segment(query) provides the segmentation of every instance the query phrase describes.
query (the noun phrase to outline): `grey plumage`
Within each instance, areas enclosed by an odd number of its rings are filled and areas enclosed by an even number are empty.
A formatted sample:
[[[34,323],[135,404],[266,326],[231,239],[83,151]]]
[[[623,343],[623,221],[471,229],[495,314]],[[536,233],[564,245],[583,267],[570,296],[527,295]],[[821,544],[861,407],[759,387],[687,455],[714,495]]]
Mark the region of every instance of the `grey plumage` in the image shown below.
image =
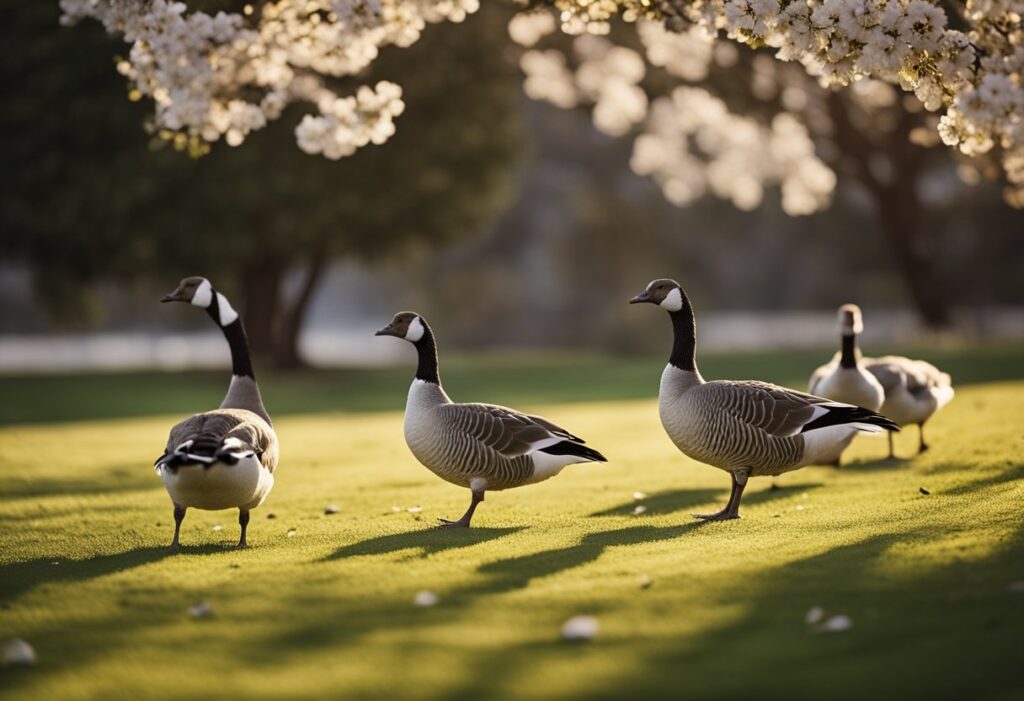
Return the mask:
[[[416,347],[419,361],[415,378],[409,390],[404,421],[404,434],[411,452],[426,467],[443,479],[471,490],[473,500],[465,515],[457,521],[444,521],[446,526],[468,527],[476,507],[487,491],[503,490],[541,481],[558,474],[566,465],[583,462],[602,462],[606,459],[597,451],[585,445],[582,439],[545,418],[490,404],[458,404],[452,402],[441,386],[438,370],[436,344],[432,331],[420,316],[411,312],[402,312],[376,334],[395,336],[410,341]]]
[[[898,356],[885,356],[877,358],[865,358],[863,362],[865,369],[877,379],[884,391],[884,400],[881,411],[892,418],[899,425],[917,424],[919,428],[919,452],[927,451],[928,447],[924,437],[923,426],[936,412],[950,402],[955,394],[949,374],[941,371],[929,362]],[[890,435],[889,448],[890,457],[894,457],[894,448]]]
[[[659,394],[659,413],[664,428],[677,447],[687,456],[730,473],[732,480],[732,494],[726,507],[719,512],[699,517],[715,520],[738,518],[739,503],[748,478],[761,475],[777,475],[821,460],[856,431],[898,430],[890,420],[872,411],[758,381],[705,381],[696,367],[696,327],[691,303],[676,281],[664,279],[651,282],[631,303],[654,303],[669,312],[674,331],[673,347],[669,363],[663,372]]]
[[[222,330],[231,350],[233,376],[226,395],[219,408],[189,417],[172,428],[164,451],[154,464],[174,504],[175,531],[171,548],[178,548],[181,523],[189,507],[213,510],[238,507],[241,532],[238,547],[246,547],[246,533],[250,510],[259,506],[269,494],[274,484],[273,474],[279,459],[278,441],[254,376],[247,342],[241,319],[224,296],[214,290],[205,278],[184,278],[175,291],[163,298],[164,302],[186,302],[205,309]]]

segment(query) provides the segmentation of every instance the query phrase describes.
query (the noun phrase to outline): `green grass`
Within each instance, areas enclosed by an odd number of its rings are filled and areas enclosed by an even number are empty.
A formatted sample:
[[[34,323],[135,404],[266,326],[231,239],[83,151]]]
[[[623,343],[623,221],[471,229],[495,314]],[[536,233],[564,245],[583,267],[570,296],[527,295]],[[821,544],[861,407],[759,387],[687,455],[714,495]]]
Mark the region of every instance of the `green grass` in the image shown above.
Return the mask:
[[[197,407],[216,405],[223,396],[226,381],[224,371],[201,372],[141,372],[109,374],[23,375],[0,376],[0,420],[0,424],[46,422],[195,412]],[[562,355],[512,356],[444,356],[441,370],[444,383],[451,394],[464,400],[485,399],[514,405],[646,398],[656,389],[665,357],[621,358],[567,353]],[[341,369],[276,374],[260,370],[260,384],[275,416],[337,411],[355,412],[401,410],[414,361],[410,351],[408,367],[380,369]],[[773,353],[733,353],[701,354],[701,371],[709,378],[764,379],[803,389],[812,369],[831,358],[834,348]],[[892,351],[932,361],[952,375],[956,385],[1024,377],[1024,345],[1006,345],[958,348],[908,348]]]
[[[933,450],[909,462],[884,462],[884,439],[858,438],[843,469],[813,468],[750,484],[741,521],[700,525],[689,514],[721,506],[727,497],[727,476],[680,456],[659,428],[653,394],[661,363],[639,361],[596,389],[583,370],[611,362],[498,364],[508,375],[465,363],[448,373],[459,398],[499,401],[542,412],[586,437],[612,459],[608,465],[575,467],[540,485],[488,495],[469,532],[425,530],[438,516],[459,516],[469,494],[437,479],[416,463],[402,443],[399,405],[410,373],[381,373],[379,385],[354,373],[279,379],[266,389],[269,406],[290,406],[277,421],[284,452],[275,491],[250,524],[250,551],[226,550],[238,538],[234,513],[190,511],[182,531],[183,553],[167,555],[172,526],[169,501],[150,467],[188,393],[168,376],[156,377],[174,396],[150,399],[142,376],[66,378],[71,405],[57,422],[0,428],[0,636],[29,639],[40,657],[35,667],[0,670],[0,697],[7,699],[492,699],[962,698],[1010,700],[1024,693],[1019,661],[1024,625],[1024,595],[1009,585],[1024,579],[1024,381],[1012,379],[1024,370],[995,352],[971,352],[951,372],[968,384],[928,427]],[[61,381],[10,379],[2,381],[9,420],[42,421],[30,393],[41,384],[61,393]],[[796,374],[798,355],[720,359],[717,368],[776,379]],[[602,627],[595,641],[575,645],[559,640],[560,625],[573,614],[594,614]],[[814,633],[803,621],[812,606],[852,617],[853,627],[845,633]],[[370,400],[332,382],[340,379],[400,395]],[[439,593],[439,605],[420,609],[411,600],[423,588]],[[204,600],[214,608],[211,618],[191,619],[186,609]],[[646,492],[646,514],[632,516],[636,490]],[[917,443],[913,428],[897,440],[904,455]],[[70,421],[89,412],[136,417]],[[297,414],[303,385],[314,414]],[[219,377],[206,391],[212,403],[224,386]],[[341,514],[324,515],[327,503],[341,505]]]

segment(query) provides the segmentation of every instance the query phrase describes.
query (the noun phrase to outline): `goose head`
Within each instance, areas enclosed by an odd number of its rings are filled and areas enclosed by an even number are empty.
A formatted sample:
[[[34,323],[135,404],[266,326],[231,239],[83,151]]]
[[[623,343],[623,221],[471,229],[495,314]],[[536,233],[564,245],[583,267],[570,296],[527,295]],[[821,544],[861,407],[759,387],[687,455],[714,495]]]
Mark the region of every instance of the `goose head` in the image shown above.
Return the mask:
[[[841,335],[854,335],[862,333],[863,329],[862,315],[861,310],[856,304],[843,304],[838,309],[838,322]]]
[[[214,291],[212,285],[207,279],[197,276],[183,278],[175,290],[161,298],[161,303],[174,302],[185,302],[201,308],[209,308],[214,301]]]
[[[375,336],[393,336],[415,343],[422,339],[426,331],[426,324],[419,315],[413,312],[400,312],[394,316],[393,320],[386,326],[375,332]]]
[[[681,310],[683,306],[683,295],[680,284],[670,279],[664,278],[651,281],[644,291],[629,300],[629,304],[648,303],[655,304],[671,312],[675,312]]]

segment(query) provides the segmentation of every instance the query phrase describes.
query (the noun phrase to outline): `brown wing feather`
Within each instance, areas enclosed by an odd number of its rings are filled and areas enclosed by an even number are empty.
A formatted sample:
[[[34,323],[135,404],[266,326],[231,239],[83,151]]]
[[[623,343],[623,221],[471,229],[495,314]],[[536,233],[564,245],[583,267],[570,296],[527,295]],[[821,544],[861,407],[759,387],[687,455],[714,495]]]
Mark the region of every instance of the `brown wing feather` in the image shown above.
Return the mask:
[[[451,404],[440,408],[448,415],[450,423],[456,430],[470,436],[505,456],[511,458],[526,454],[536,442],[551,438],[561,438],[579,442],[579,439],[563,429],[543,418],[520,413],[506,407],[487,404]]]
[[[179,423],[171,429],[163,457],[172,455],[183,445],[191,441],[188,451],[193,453],[213,456],[222,447],[225,440],[229,438],[236,438],[243,444],[241,450],[252,450],[259,458],[264,467],[273,472],[278,460],[278,445],[272,428],[262,418],[250,411],[238,409],[219,409],[193,416]]]

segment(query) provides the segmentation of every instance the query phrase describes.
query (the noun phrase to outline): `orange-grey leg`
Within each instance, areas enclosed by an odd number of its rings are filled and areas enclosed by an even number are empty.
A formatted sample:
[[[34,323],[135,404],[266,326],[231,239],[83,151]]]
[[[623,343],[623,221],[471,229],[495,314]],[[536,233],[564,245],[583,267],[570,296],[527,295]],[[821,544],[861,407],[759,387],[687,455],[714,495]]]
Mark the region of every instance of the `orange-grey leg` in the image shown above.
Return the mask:
[[[740,502],[750,473],[750,469],[740,469],[732,472],[732,489],[730,498],[727,504],[721,511],[711,514],[694,514],[695,518],[712,521],[736,519],[740,518],[739,509]]]
[[[466,528],[470,527],[470,523],[476,508],[478,504],[484,500],[484,491],[480,491],[472,490],[472,496],[471,503],[465,514],[458,521],[453,521],[446,519],[439,519],[442,523],[436,528]]]
[[[247,546],[246,537],[248,522],[249,524],[250,514],[248,510],[239,509],[239,523],[241,530],[240,539],[235,549],[245,549]]]
[[[182,507],[175,503],[173,512],[175,523],[175,528],[173,538],[170,547],[171,552],[180,550],[179,537],[181,524],[186,514],[186,508]]]

